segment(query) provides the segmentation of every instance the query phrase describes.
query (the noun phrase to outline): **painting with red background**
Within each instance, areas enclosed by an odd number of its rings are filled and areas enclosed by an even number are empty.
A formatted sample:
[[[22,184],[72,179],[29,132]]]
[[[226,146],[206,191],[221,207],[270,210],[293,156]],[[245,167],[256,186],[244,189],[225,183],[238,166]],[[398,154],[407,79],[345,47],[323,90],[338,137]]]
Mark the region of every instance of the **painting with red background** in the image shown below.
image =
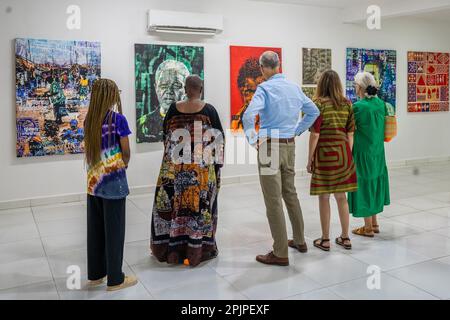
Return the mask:
[[[241,117],[248,105],[256,89],[257,85],[263,81],[259,66],[259,57],[266,51],[273,51],[277,53],[282,61],[282,48],[265,47],[231,46],[230,47],[230,74],[231,106],[230,111],[231,119],[231,130],[234,132],[242,132],[242,128]],[[241,77],[240,76],[241,69],[245,71]]]

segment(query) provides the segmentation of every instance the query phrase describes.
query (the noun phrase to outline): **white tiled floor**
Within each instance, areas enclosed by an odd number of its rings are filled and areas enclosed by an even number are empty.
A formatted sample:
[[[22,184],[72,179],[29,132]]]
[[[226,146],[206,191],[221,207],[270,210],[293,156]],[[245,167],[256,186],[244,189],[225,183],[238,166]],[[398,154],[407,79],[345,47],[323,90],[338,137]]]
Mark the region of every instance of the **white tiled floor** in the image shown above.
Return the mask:
[[[0,299],[290,299],[450,299],[450,163],[420,167],[420,175],[413,175],[412,167],[390,170],[392,203],[380,217],[381,234],[372,239],[353,237],[353,251],[346,251],[333,245],[331,253],[323,252],[312,247],[311,240],[320,236],[320,225],[316,199],[308,195],[309,177],[298,177],[297,184],[306,226],[305,232],[310,249],[306,255],[290,250],[290,266],[285,268],[264,266],[255,262],[255,255],[269,252],[271,245],[270,230],[266,220],[264,204],[258,183],[223,186],[219,201],[219,222],[217,238],[220,253],[218,258],[193,269],[182,266],[170,266],[157,262],[149,253],[149,219],[153,202],[153,194],[130,196],[127,205],[127,226],[124,271],[139,276],[139,285],[122,291],[107,294],[105,287],[74,291],[67,289],[67,266],[77,265],[81,268],[82,281],[86,281],[86,208],[83,202],[0,211]],[[369,290],[367,267],[375,265],[381,269],[380,289]],[[332,237],[339,236],[340,228],[336,207],[333,202]],[[361,222],[353,218],[350,225],[359,226]]]

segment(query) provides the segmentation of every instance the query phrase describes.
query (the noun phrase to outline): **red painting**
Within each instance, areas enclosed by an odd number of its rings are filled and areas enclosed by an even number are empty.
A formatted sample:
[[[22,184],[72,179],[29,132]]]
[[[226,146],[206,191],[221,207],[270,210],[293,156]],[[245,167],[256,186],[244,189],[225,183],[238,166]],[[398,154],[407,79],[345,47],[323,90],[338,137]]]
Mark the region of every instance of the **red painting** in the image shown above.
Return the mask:
[[[419,52],[408,52],[408,112],[430,112],[449,111],[449,53]]]
[[[264,81],[261,72],[259,64],[259,58],[262,53],[269,50],[277,53],[282,61],[282,48],[258,47],[232,46],[230,48],[230,54],[231,106],[231,130],[236,133],[238,132],[242,132],[242,117],[254,94],[258,85]]]

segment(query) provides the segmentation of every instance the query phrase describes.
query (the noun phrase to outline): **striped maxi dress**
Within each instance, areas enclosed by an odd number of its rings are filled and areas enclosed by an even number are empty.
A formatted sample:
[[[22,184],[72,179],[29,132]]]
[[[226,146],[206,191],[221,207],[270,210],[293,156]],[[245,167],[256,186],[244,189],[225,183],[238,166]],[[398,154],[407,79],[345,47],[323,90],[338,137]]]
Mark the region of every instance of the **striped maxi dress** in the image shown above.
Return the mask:
[[[316,102],[321,114],[311,129],[311,132],[319,133],[320,135],[317,147],[315,151],[312,168],[311,195],[317,195],[339,193],[352,192],[357,190],[357,181],[356,168],[353,159],[347,133],[355,131],[355,121],[352,106],[350,102],[337,108],[329,102]]]

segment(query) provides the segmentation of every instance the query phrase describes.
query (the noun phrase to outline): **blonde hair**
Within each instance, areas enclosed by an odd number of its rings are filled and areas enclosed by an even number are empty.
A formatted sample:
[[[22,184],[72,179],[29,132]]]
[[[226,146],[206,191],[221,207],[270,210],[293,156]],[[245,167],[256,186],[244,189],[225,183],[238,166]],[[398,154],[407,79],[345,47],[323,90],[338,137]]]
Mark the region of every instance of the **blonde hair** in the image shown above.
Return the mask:
[[[365,94],[366,97],[373,97],[377,96],[378,90],[378,86],[374,76],[371,73],[367,72],[359,72],[355,77],[355,83],[362,89]]]
[[[110,110],[116,106],[120,115],[122,112],[122,108],[119,90],[115,82],[108,79],[99,79],[94,82],[92,90],[88,112],[86,116],[84,128],[85,132],[84,140],[85,146],[85,155],[87,164],[92,165],[101,160],[102,135],[102,128],[104,120]],[[113,113],[110,111],[108,119],[109,133],[108,140],[110,144],[112,126],[112,121]]]

